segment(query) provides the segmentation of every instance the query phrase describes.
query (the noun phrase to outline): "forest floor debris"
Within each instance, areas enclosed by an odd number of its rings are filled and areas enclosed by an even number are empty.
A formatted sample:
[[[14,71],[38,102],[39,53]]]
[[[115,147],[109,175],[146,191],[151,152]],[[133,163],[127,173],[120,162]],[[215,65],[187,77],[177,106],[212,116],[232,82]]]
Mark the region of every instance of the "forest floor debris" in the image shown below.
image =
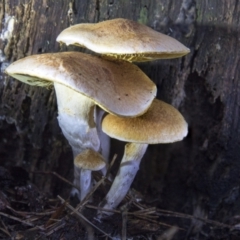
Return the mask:
[[[195,217],[191,215],[160,209],[145,202],[140,200],[131,192],[127,195],[122,204],[117,210],[108,210],[115,214],[104,219],[97,219],[97,211],[104,210],[97,206],[102,197],[103,188],[109,188],[111,181],[106,177],[102,177],[99,173],[93,174],[96,181],[95,187],[92,190],[81,203],[77,204],[71,199],[65,199],[60,196],[54,198],[38,189],[35,185],[30,182],[27,172],[19,167],[14,167],[9,170],[0,166],[0,239],[14,239],[18,240],[37,239],[115,239],[149,239],[164,240],[179,239],[180,236],[187,236],[192,220],[203,223],[202,232],[202,236],[206,236],[206,239],[210,239],[214,235],[218,240],[225,236],[231,236],[235,239],[240,236],[238,223],[237,219],[229,224],[219,222],[208,219],[203,219]],[[71,187],[73,184],[56,173],[52,172],[38,172],[35,174],[51,174],[68,183]],[[14,176],[17,172],[18,178]]]

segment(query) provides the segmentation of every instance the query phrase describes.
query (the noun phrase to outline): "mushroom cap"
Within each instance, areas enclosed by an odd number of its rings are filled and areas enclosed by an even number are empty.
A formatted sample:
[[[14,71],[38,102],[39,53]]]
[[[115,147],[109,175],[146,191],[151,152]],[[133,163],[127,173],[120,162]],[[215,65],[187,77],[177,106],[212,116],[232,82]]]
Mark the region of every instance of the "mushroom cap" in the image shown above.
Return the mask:
[[[102,155],[99,153],[91,149],[86,149],[75,157],[74,161],[74,165],[79,168],[80,168],[93,171],[98,171],[105,167],[106,165],[106,163]]]
[[[117,19],[109,20],[97,23],[85,23],[72,26],[62,31],[57,38],[57,42],[62,42],[68,45],[72,44],[87,48],[95,52],[113,57],[130,61],[139,61],[137,62],[159,59],[177,58],[185,55],[190,52],[190,50],[174,38],[156,31],[142,24],[126,19],[119,18]]]
[[[188,126],[186,122],[180,112],[172,106],[162,101],[155,99],[152,104],[148,111],[144,114],[138,117],[134,118],[124,118],[116,116],[109,114],[103,119],[102,126],[102,130],[108,135],[113,138],[120,140],[129,142],[142,143],[152,144],[163,143],[169,143],[182,140],[187,134],[188,130]]]
[[[54,81],[72,89],[92,99],[98,105],[106,111],[121,116],[127,116],[131,117],[143,114],[150,106],[156,95],[156,86],[137,66],[128,62],[116,60],[112,61],[80,52],[63,52],[59,53],[49,53],[45,54],[28,56],[13,63],[5,69],[6,73],[19,80],[28,84],[47,87],[52,85]]]

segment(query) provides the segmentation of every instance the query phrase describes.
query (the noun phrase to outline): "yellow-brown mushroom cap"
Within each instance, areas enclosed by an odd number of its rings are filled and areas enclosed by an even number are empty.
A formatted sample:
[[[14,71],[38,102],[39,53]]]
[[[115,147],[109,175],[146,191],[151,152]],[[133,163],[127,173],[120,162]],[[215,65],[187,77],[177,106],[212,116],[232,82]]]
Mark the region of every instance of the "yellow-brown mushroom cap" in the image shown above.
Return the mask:
[[[156,31],[142,24],[126,19],[119,18],[117,19],[109,20],[97,23],[85,23],[72,26],[62,31],[57,38],[57,42],[62,42],[68,45],[73,44],[85,47],[95,52],[113,57],[130,61],[148,61],[156,59],[164,59],[181,57],[189,53],[190,50],[174,38]]]
[[[21,81],[32,85],[43,86],[49,86],[56,82],[64,85],[92,99],[97,104],[106,111],[121,116],[135,116],[143,114],[150,106],[156,95],[156,86],[136,65],[123,61],[111,61],[98,57],[78,52],[62,52],[60,53],[49,53],[45,54],[28,56],[13,63],[6,69],[6,73]]]
[[[129,142],[142,143],[152,144],[163,143],[169,143],[182,140],[186,136],[188,131],[188,127],[186,121],[177,109],[170,105],[162,101],[155,99],[152,104],[148,111],[144,114],[138,117],[134,118],[124,118],[116,116],[109,114],[103,119],[102,126],[102,130],[108,135],[113,138],[120,140]]]
[[[75,157],[74,161],[74,165],[79,168],[80,168],[93,171],[98,171],[102,169],[106,166],[106,163],[102,155],[99,153],[91,149],[86,149]]]

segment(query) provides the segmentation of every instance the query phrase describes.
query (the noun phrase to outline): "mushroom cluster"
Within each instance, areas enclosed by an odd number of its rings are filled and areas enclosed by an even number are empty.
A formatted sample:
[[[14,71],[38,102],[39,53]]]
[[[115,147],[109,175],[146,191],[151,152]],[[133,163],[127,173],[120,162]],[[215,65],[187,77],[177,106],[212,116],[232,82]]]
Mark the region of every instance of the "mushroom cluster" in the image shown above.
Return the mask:
[[[72,148],[74,158],[85,149],[90,149],[103,154],[106,160],[109,146],[108,141],[101,131],[100,124],[102,115],[102,110],[97,109],[96,105],[105,111],[119,116],[132,117],[140,115],[147,111],[156,95],[156,86],[138,67],[128,62],[116,60],[112,61],[80,52],[61,52],[59,53],[50,53],[38,55],[32,55],[21,59],[13,63],[6,69],[6,73],[15,78],[21,81],[32,85],[49,87],[53,85],[56,93],[58,108],[58,119],[59,125],[65,137],[68,141]],[[80,185],[78,175],[82,173],[75,167],[74,183],[79,189]],[[82,199],[81,194],[76,188],[73,193],[77,193],[80,199]],[[99,141],[102,139],[106,141]]]
[[[15,78],[31,85],[48,87],[53,86],[56,93],[58,108],[58,119],[59,125],[65,137],[68,141],[72,149],[74,158],[74,183],[80,191],[74,188],[73,193],[77,193],[80,200],[83,200],[92,187],[91,171],[101,170],[105,175],[110,146],[109,137],[128,142],[125,147],[124,155],[117,174],[107,195],[100,204],[103,208],[112,209],[118,206],[127,193],[136,174],[141,160],[149,144],[168,143],[182,140],[187,134],[187,124],[181,114],[173,107],[166,103],[155,99],[156,95],[156,86],[132,61],[138,62],[179,57],[186,55],[190,51],[184,45],[169,36],[160,33],[146,26],[130,20],[120,18],[93,24],[77,24],[62,31],[56,39],[61,43],[78,45],[89,49],[98,54],[98,56],[76,52],[62,52],[28,56],[13,63],[6,69],[6,73]]]

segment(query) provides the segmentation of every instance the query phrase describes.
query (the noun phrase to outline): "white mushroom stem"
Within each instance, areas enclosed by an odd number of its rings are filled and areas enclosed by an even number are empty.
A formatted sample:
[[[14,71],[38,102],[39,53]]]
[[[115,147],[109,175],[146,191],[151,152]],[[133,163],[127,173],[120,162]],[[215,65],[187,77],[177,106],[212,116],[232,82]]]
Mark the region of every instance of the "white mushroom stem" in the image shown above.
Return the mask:
[[[73,152],[74,158],[80,153],[84,150],[89,148],[94,150],[94,151],[98,152],[100,148],[100,142],[97,131],[95,121],[94,115],[95,107],[95,103],[89,98],[61,84],[54,82],[54,87],[56,92],[58,107],[58,121],[61,129],[65,137],[68,141],[72,148]],[[74,167],[74,184],[80,188],[80,184],[79,179],[84,177],[79,177],[82,173],[79,168]],[[71,193],[78,193],[80,199],[81,199],[80,194],[76,189]],[[86,189],[80,189],[84,192],[89,191]]]
[[[96,106],[96,126],[98,134],[100,141],[100,148],[99,152],[107,162],[108,164],[110,149],[110,137],[102,131],[102,119],[105,112],[105,111],[100,108],[101,107]],[[107,169],[107,164],[101,171],[104,176],[106,175]]]
[[[95,105],[93,101],[89,98],[61,84],[54,83],[57,98],[58,108],[58,121],[64,135],[68,141],[72,148],[74,157],[84,150],[90,148],[98,152],[100,147],[100,143],[96,127],[94,116],[94,111]]]
[[[91,149],[87,149],[78,154],[74,159],[74,167],[80,169],[80,174],[79,178],[81,193],[80,200],[82,201],[90,191],[92,187],[92,176],[91,172],[94,171],[98,171],[105,167],[106,163],[103,157],[100,153],[95,151]]]
[[[108,209],[113,209],[118,206],[121,201],[123,200],[127,193],[134,179],[139,168],[140,163],[142,158],[145,153],[148,146],[148,144],[134,143],[128,143],[125,147],[124,155],[122,159],[120,167],[116,177],[115,178],[110,189],[105,198],[100,204],[101,207]],[[104,212],[104,214],[108,215],[112,214],[109,212]]]
[[[87,169],[81,169],[80,176],[80,186],[81,192],[80,201],[82,201],[90,191],[92,187],[92,171]]]

